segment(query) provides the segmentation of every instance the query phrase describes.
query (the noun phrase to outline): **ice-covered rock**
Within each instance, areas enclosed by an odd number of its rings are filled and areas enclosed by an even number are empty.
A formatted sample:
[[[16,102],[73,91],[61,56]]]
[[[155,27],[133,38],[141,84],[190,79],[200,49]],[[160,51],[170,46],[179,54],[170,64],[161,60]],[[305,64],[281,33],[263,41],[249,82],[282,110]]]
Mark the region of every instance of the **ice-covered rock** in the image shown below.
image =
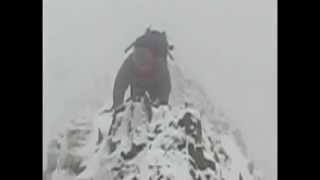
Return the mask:
[[[199,112],[195,109],[187,107],[182,107],[174,108],[167,106],[162,106],[156,108],[144,103],[136,102],[129,102],[121,109],[112,115],[105,114],[90,123],[75,123],[66,129],[66,136],[59,140],[61,143],[60,147],[61,151],[58,160],[60,167],[57,168],[61,174],[62,170],[77,179],[91,179],[98,180],[103,179],[120,180],[156,180],[160,179],[175,180],[188,179],[192,180],[199,179],[205,180],[218,179],[240,179],[253,180],[258,179],[255,174],[252,164],[243,153],[237,144],[231,132],[219,133],[212,132],[212,124],[204,122]],[[111,122],[109,128],[103,127],[103,123]]]
[[[45,173],[45,178],[55,180],[147,180],[261,180],[261,174],[252,161],[248,158],[245,145],[238,130],[230,127],[228,123],[224,118],[210,102],[205,93],[191,81],[184,79],[181,72],[175,67],[171,67],[173,86],[170,105],[166,106],[154,107],[144,101],[138,102],[128,102],[114,113],[89,113],[78,117],[69,122],[59,135],[49,145],[47,169]]]

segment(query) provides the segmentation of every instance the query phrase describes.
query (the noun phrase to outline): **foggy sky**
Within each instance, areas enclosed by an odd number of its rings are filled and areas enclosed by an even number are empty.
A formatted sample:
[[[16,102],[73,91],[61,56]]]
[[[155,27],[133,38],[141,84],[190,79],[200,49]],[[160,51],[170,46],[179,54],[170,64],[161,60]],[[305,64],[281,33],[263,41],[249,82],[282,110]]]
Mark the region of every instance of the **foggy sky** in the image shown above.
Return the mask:
[[[129,1],[119,0],[44,0],[43,44],[44,102],[44,145],[58,130],[64,122],[86,107],[98,107],[105,103],[110,103],[113,80],[118,69],[123,61],[124,50],[137,36],[142,34],[149,25],[160,30],[166,30],[169,39],[175,46],[174,54],[176,61],[187,76],[199,82],[211,96],[214,104],[221,106],[229,118],[242,130],[249,153],[266,174],[266,179],[276,180],[277,168],[277,26],[277,9],[276,0],[201,0],[197,1],[181,0],[133,0]]]

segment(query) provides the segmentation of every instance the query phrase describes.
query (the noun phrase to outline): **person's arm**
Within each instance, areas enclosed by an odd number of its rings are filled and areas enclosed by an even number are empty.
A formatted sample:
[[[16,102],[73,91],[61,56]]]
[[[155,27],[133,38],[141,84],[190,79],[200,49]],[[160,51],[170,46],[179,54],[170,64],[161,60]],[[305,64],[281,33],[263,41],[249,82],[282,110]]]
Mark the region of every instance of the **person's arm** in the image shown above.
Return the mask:
[[[131,58],[131,54],[125,61],[120,68],[116,76],[113,92],[113,104],[112,109],[116,108],[122,104],[123,104],[124,100],[125,91],[126,91],[130,83],[131,77],[131,69],[132,63],[130,59]]]

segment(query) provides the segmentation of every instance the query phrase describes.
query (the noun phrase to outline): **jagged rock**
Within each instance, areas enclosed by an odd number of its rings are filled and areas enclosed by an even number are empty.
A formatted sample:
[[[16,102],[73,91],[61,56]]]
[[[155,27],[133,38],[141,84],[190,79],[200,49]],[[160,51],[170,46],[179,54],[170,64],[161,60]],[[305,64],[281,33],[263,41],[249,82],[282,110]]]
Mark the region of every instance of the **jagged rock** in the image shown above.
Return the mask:
[[[121,152],[121,157],[125,160],[129,160],[133,158],[140,152],[144,149],[142,148],[145,148],[146,144],[143,144],[137,145],[133,143],[131,147],[131,148],[128,153]]]
[[[53,180],[62,180],[61,176],[67,176],[66,180],[70,180],[70,177],[79,180],[194,180],[260,180],[261,176],[258,173],[257,169],[245,154],[243,140],[239,136],[239,132],[232,131],[227,122],[220,119],[222,117],[214,107],[210,105],[204,93],[199,89],[190,87],[193,83],[173,75],[173,81],[181,87],[174,87],[172,106],[163,106],[153,107],[149,101],[129,101],[112,113],[100,114],[84,119],[71,121],[72,127],[68,126],[63,135],[58,137],[57,144],[50,147],[51,156],[47,171],[52,171],[60,176],[47,176]]]

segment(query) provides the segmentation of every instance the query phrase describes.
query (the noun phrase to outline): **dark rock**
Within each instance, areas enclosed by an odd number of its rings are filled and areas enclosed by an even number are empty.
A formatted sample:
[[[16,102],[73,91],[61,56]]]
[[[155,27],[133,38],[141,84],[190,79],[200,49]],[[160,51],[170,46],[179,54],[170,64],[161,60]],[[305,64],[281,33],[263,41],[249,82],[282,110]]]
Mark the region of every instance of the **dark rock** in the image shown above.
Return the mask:
[[[201,180],[201,177],[199,177],[197,178],[195,173],[194,170],[190,170],[189,172],[193,180]]]
[[[243,178],[240,172],[239,174],[239,180],[243,180]]]
[[[214,152],[214,157],[215,161],[219,163],[220,161],[220,159],[219,159],[217,154],[218,153]]]
[[[96,144],[98,145],[102,142],[103,138],[103,135],[100,129],[98,129],[98,140]]]
[[[206,180],[210,180],[210,176],[211,178],[210,174],[207,174],[206,176]]]
[[[203,149],[198,147],[199,148],[195,148],[193,144],[189,144],[188,150],[190,155],[194,161],[195,165],[196,165],[197,169],[201,170],[205,170],[205,169],[209,168],[214,171],[216,171],[216,166],[214,162],[205,158],[203,153]]]
[[[76,175],[80,174],[82,172],[86,169],[86,166],[81,166],[82,160],[81,158],[70,154],[68,154],[64,160],[62,164],[62,168],[68,170]]]
[[[146,144],[135,145],[134,143],[133,143],[129,152],[127,153],[121,152],[121,155],[124,160],[129,160],[136,156],[137,154],[143,150],[146,145]]]
[[[158,134],[162,132],[162,130],[158,128],[160,128],[160,127],[159,123],[158,125],[156,125],[154,132],[154,133]]]
[[[109,130],[108,135],[114,135],[114,132],[115,134],[117,128],[122,124],[120,123],[119,123],[116,125],[115,126],[117,118],[116,117],[118,113],[125,111],[126,107],[126,106],[123,105],[123,106],[116,108],[113,114],[112,120],[111,127]]]
[[[163,175],[160,175],[157,180],[161,180],[165,177]]]
[[[225,149],[220,148],[218,151],[218,153],[223,154],[221,155],[225,156],[226,160],[230,159],[229,158],[229,157],[225,151],[223,150]]]
[[[202,139],[202,135],[201,124],[200,120],[196,120],[196,122],[194,122],[192,118],[192,114],[189,112],[187,112],[183,117],[183,118],[178,121],[178,126],[185,128],[185,133],[190,136],[194,138],[197,143],[201,143]]]
[[[186,140],[183,140],[183,142],[177,146],[180,151],[184,148],[186,147]]]
[[[254,163],[252,161],[248,163],[248,169],[251,175],[252,174],[254,173]]]

